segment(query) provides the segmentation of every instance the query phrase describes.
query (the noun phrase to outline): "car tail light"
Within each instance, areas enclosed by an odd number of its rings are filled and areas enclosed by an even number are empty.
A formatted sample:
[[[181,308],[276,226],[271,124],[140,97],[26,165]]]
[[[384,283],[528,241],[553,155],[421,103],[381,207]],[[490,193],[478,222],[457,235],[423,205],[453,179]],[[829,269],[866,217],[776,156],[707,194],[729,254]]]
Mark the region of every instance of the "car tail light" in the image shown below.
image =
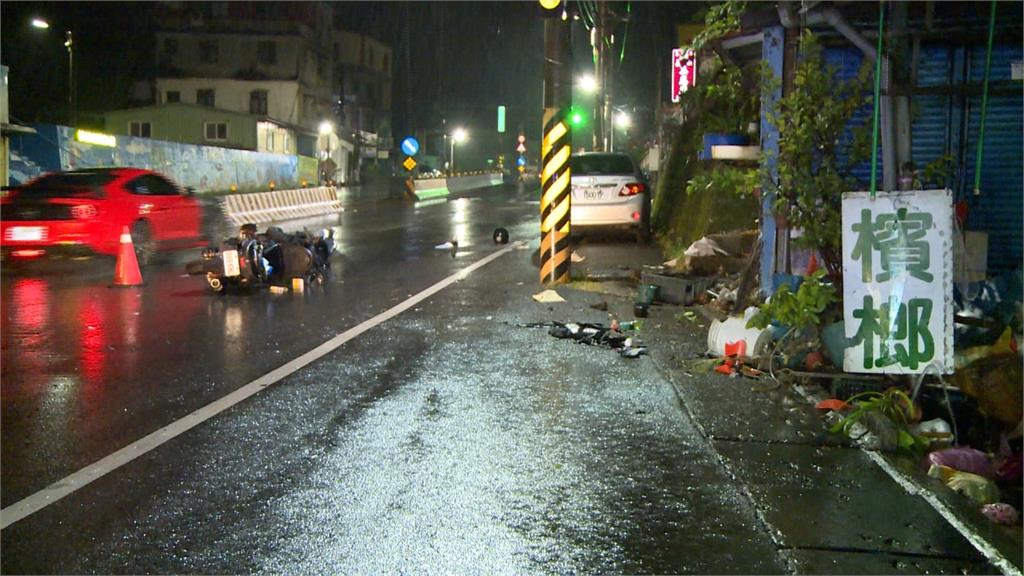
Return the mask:
[[[631,216],[634,221],[639,221],[641,217],[641,216],[640,212],[636,211],[634,211]]]
[[[644,192],[645,188],[644,184],[640,183],[627,183],[619,192],[619,196],[633,196]]]
[[[71,214],[74,219],[81,220],[91,219],[97,215],[97,210],[95,206],[91,204],[81,204],[79,205],[72,206],[71,210]]]
[[[41,249],[22,249],[18,250],[14,250],[10,253],[12,257],[21,258],[32,258],[39,257],[45,254],[45,250]]]

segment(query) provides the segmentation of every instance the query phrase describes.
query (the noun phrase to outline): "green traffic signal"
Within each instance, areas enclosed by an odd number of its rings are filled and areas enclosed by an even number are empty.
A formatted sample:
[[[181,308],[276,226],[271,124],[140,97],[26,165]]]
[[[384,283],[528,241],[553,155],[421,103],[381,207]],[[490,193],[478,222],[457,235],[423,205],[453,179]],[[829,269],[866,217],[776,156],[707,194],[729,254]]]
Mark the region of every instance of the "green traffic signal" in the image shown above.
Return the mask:
[[[587,119],[585,115],[579,110],[574,107],[571,107],[569,113],[569,121],[572,126],[578,128],[586,125]]]

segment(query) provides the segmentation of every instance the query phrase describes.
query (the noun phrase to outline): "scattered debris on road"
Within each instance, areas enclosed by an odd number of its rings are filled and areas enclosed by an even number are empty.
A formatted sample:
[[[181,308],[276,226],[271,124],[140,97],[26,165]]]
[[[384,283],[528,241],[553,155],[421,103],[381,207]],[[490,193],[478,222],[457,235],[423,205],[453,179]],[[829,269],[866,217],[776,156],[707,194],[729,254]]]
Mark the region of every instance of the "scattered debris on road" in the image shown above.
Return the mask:
[[[551,303],[566,302],[556,291],[548,289],[533,295],[532,298],[536,301],[542,303]]]

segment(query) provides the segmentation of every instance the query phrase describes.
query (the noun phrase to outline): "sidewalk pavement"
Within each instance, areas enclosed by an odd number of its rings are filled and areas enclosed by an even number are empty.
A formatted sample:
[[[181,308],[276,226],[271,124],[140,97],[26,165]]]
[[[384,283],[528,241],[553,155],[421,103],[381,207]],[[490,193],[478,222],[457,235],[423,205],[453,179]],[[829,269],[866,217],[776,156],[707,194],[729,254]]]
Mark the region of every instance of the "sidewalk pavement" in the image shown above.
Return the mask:
[[[917,464],[891,454],[865,451],[828,432],[826,421],[813,405],[814,389],[709,373],[688,373],[686,362],[705,353],[708,322],[699,314],[696,321],[681,317],[684,306],[654,305],[638,332],[659,372],[673,384],[683,412],[715,452],[722,467],[737,481],[771,534],[779,553],[794,573],[892,574],[917,573],[1021,574],[1021,527],[1008,528],[990,523],[962,497],[924,474]],[[608,313],[622,320],[632,320],[632,285],[627,282],[578,282],[558,289],[568,301],[607,301]]]

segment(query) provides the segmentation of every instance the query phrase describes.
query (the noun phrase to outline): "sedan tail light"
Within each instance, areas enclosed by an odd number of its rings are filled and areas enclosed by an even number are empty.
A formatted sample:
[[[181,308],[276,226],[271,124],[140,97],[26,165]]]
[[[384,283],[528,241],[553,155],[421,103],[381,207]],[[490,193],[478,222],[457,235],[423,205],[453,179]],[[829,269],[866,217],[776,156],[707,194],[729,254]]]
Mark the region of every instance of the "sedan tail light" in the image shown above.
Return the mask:
[[[95,206],[91,204],[79,204],[81,205],[76,205],[71,208],[71,214],[74,219],[83,220],[91,219],[97,215],[97,210]]]
[[[633,196],[644,192],[645,188],[644,184],[640,183],[627,183],[619,192],[619,196]]]

